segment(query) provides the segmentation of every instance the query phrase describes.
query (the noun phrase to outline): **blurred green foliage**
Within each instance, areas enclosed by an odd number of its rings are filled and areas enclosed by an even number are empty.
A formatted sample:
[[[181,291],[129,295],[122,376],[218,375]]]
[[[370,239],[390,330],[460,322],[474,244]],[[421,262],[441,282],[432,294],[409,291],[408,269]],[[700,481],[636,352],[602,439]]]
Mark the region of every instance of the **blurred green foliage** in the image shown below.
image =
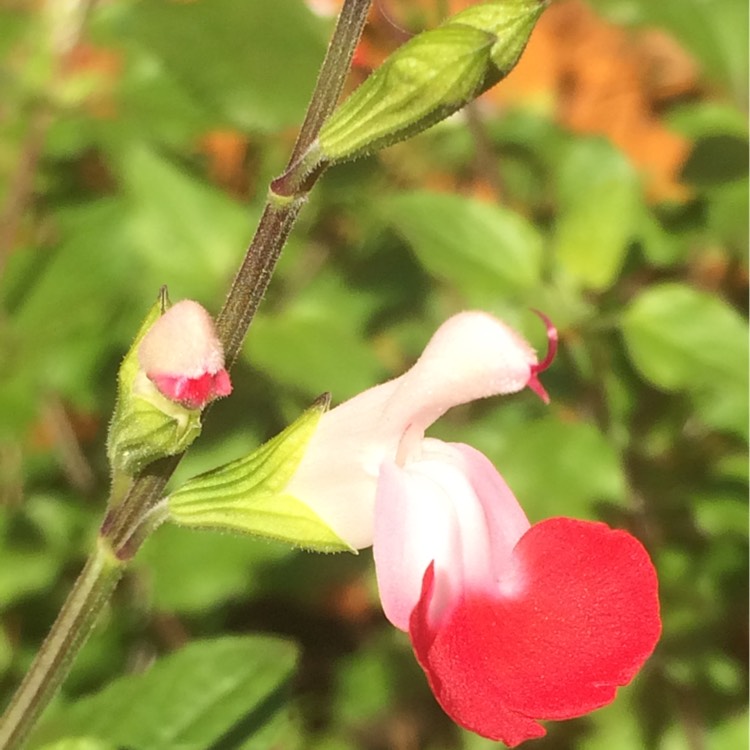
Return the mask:
[[[649,547],[659,571],[665,631],[655,656],[613,705],[583,719],[551,725],[539,748],[715,750],[747,744],[747,227],[746,5],[736,0],[598,0],[592,4],[620,24],[656,24],[682,42],[701,69],[702,91],[663,114],[693,144],[681,177],[688,197],[671,203],[648,200],[642,175],[625,154],[600,137],[569,132],[533,106],[480,113],[491,162],[462,118],[454,119],[387,153],[330,171],[311,195],[234,372],[235,395],[212,410],[203,436],[180,467],[178,480],[240,455],[286,426],[324,389],[339,401],[408,367],[442,319],[463,308],[477,305],[503,317],[543,348],[543,330],[529,307],[543,309],[561,329],[562,351],[543,379],[553,401],[547,408],[530,393],[456,409],[435,426],[433,434],[476,445],[502,470],[533,521],[553,514],[601,519],[633,531]],[[281,171],[332,27],[297,0],[170,2],[166,0],[114,0],[96,6],[73,64],[58,59],[49,18],[13,4],[0,7],[3,98],[0,132],[0,542],[0,706],[10,696],[80,568],[101,514],[108,483],[104,444],[118,362],[162,283],[174,298],[194,297],[215,312],[253,230],[270,178]],[[310,556],[275,544],[164,527],[149,542],[121,587],[32,746],[58,750],[205,748],[407,748],[480,750],[491,744],[454,727],[436,707],[404,636],[388,626],[379,610],[370,556]],[[503,200],[479,198],[470,186],[489,170],[503,186]],[[460,178],[464,193],[429,189],[424,174],[435,170]],[[146,665],[189,641],[190,645],[140,675]],[[229,161],[215,143],[241,145]],[[301,654],[291,687],[295,646]]]

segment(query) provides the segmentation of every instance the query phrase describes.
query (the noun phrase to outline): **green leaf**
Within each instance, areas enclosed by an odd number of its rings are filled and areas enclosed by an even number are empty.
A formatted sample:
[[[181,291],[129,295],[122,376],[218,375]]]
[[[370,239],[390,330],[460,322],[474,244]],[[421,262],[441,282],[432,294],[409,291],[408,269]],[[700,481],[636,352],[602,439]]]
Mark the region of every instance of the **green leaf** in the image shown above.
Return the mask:
[[[612,10],[612,16],[651,27],[660,26],[673,34],[698,61],[709,75],[726,86],[740,104],[747,104],[748,58],[747,30],[748,26],[748,3],[732,0],[661,0],[657,3],[650,0],[595,0],[596,4]]]
[[[748,746],[748,739],[750,723],[747,710],[729,717],[717,725],[711,728],[707,745],[706,746],[707,750],[724,750],[731,747],[736,747],[740,748]],[[742,680],[743,685],[744,690],[744,680]]]
[[[246,736],[243,730],[236,732],[238,740],[237,750],[308,750],[307,738],[303,738],[303,733],[300,727],[299,715],[294,706],[287,706],[285,710],[277,711],[266,723],[250,736]]]
[[[177,652],[161,659],[145,673],[120,678],[97,694],[58,709],[42,726],[35,738],[38,743],[56,736],[78,734],[136,750],[206,750],[233,731],[244,739],[260,731],[285,703],[284,689],[295,667],[297,651],[292,643],[277,638],[256,636],[252,637],[225,637],[213,640],[194,642]]]
[[[150,286],[152,295],[166,279],[176,296],[195,299],[218,298],[226,279],[239,259],[251,233],[251,219],[246,210],[214,188],[202,182],[144,145],[137,145],[118,154],[119,169],[124,188],[131,202],[129,226],[132,254],[137,254],[146,270],[145,283]]]
[[[387,643],[384,639],[373,639],[351,656],[342,660],[338,670],[338,683],[336,687],[336,711],[343,725],[354,724],[376,719],[387,712],[393,691],[393,682],[396,676],[392,660],[388,658]]]
[[[322,551],[351,551],[350,546],[336,535],[309,506],[286,492],[285,488],[304,455],[306,446],[329,402],[327,395],[309,409],[294,423],[250,455],[193,478],[167,498],[168,520],[183,526],[195,528],[217,528],[285,541],[310,549]]]
[[[743,138],[747,138],[748,132],[748,122],[745,113],[728,103],[711,99],[694,101],[674,109],[667,114],[669,126],[694,141],[707,137],[720,134]]]
[[[747,431],[748,389],[748,350],[747,325],[740,315],[720,299],[676,282],[650,288],[634,299],[625,311],[621,325],[626,344],[634,365],[649,382],[667,391],[687,391],[693,395],[700,415],[709,425],[745,435]]]
[[[165,0],[143,0],[131,4],[124,25],[126,38],[141,44],[157,58],[172,77],[194,96],[216,119],[243,129],[269,132],[297,123],[301,117],[324,52],[323,26],[300,0],[275,0],[271,2],[238,2],[234,0],[212,0],[208,3],[176,3]]]
[[[432,275],[455,286],[470,300],[478,302],[504,294],[522,298],[541,280],[542,238],[534,227],[521,216],[505,208],[454,195],[423,192],[399,194],[382,202],[382,215],[409,243],[422,266]]]
[[[260,584],[266,568],[294,553],[287,545],[249,540],[245,537],[205,530],[200,533],[166,524],[149,539],[137,559],[149,581],[153,605],[157,610],[185,614],[197,614],[214,609],[228,602],[237,601],[253,594]]]
[[[743,179],[734,182],[718,185],[707,192],[708,203],[706,220],[708,236],[726,244],[743,266],[748,261],[746,252],[750,235],[750,225],[746,209],[750,200],[750,184],[746,175]]]
[[[363,298],[338,295],[341,304],[335,304],[333,295],[328,294],[294,302],[287,308],[274,315],[262,314],[256,319],[244,350],[248,361],[278,382],[313,395],[328,391],[335,395],[336,401],[342,401],[371,386],[382,377],[384,367],[365,338],[366,330],[355,307]]]
[[[111,743],[103,742],[97,739],[89,737],[71,737],[45,745],[39,750],[118,750]]]
[[[750,154],[746,135],[740,136],[725,134],[713,134],[701,138],[695,145],[682,169],[681,180],[699,187],[707,187],[720,185],[745,178],[747,174],[746,166]]]
[[[106,198],[59,211],[56,217],[64,240],[48,252],[36,252],[27,278],[22,279],[28,286],[13,314],[10,331],[13,345],[8,352],[14,356],[10,369],[17,367],[34,385],[38,393],[54,390],[78,404],[90,407],[95,396],[91,388],[100,375],[103,361],[110,353],[110,330],[117,311],[112,301],[122,299],[114,290],[127,290],[132,280],[132,267],[120,230],[124,215],[123,201],[113,198]]]
[[[633,687],[626,686],[618,690],[616,700],[610,705],[606,706],[587,717],[587,723],[591,725],[591,729],[585,738],[576,744],[578,750],[629,750],[644,746],[643,727],[639,715],[639,710],[634,700],[635,696]]]
[[[28,489],[25,494],[22,514],[16,515],[5,509],[0,514],[0,611],[5,609],[28,597],[33,597],[50,588],[59,576],[71,554],[78,554],[81,536],[88,533],[82,509],[76,505],[74,496],[39,493]]]
[[[14,649],[9,636],[4,629],[0,629],[0,677],[2,677],[10,666],[13,660]]]
[[[587,519],[596,515],[594,504],[599,501],[623,503],[625,494],[625,481],[616,451],[606,439],[593,425],[583,422],[569,422],[551,416],[542,419],[523,422],[513,429],[501,452],[492,456],[498,468],[533,519],[562,515]]]
[[[748,716],[746,710],[745,712],[731,716],[714,726],[704,728],[703,734],[704,738],[703,746],[707,750],[728,750],[732,748],[744,748],[748,746]],[[671,726],[663,736],[658,746],[658,750],[684,750],[692,742],[684,722],[679,722]]]
[[[629,243],[633,239],[640,217],[641,195],[636,172],[625,156],[604,140],[576,140],[571,145],[560,167],[558,187],[559,191],[559,214],[555,234],[555,247],[558,260],[563,269],[583,287],[595,290],[604,290],[614,283],[621,269]]]
[[[667,267],[675,265],[684,261],[689,249],[689,243],[676,232],[670,231],[661,224],[658,218],[644,205],[641,212],[638,236],[643,249],[643,254],[648,262],[657,267]]]
[[[49,587],[56,578],[59,572],[60,561],[49,554],[48,550],[24,550],[0,549],[0,610],[4,609],[19,599],[29,595],[43,591]]]

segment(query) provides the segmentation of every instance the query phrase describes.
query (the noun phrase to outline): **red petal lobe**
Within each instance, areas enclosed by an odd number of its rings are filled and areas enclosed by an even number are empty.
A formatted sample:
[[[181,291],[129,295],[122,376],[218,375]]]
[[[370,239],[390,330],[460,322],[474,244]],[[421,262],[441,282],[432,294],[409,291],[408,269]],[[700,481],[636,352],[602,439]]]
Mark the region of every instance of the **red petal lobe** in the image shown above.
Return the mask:
[[[653,650],[660,634],[656,574],[644,548],[633,536],[601,524],[556,517],[532,526],[516,545],[511,562],[513,576],[524,583],[511,594],[497,596],[468,592],[436,633],[427,632],[425,616],[432,585],[426,576],[419,604],[412,615],[410,631],[416,652],[443,707],[458,723],[485,736],[513,745],[544,732],[532,719],[563,719],[582,715],[613,700],[616,688],[629,682]]]

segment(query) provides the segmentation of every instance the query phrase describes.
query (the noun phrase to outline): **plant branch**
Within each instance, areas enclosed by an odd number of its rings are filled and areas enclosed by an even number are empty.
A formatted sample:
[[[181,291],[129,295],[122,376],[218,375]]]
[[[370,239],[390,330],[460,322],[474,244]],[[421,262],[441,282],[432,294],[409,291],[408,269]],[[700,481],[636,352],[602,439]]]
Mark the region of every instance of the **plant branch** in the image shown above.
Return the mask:
[[[77,580],[49,634],[40,648],[33,662],[0,722],[0,749],[5,750],[20,747],[39,716],[67,674],[74,659],[90,633],[104,605],[108,600],[125,567],[114,556],[100,537],[95,550]]]
[[[25,678],[0,721],[0,750],[14,750],[20,747],[31,728],[63,680],[120,577],[150,529],[158,523],[159,516],[150,525],[147,516],[163,495],[166,484],[183,456],[179,455],[152,463],[126,487],[113,483],[113,493],[125,495],[112,505],[102,524],[96,547]],[[249,326],[269,284],[277,261],[305,199],[305,195],[320,175],[316,174],[287,197],[271,191],[256,232],[233,282],[224,305],[217,319],[217,330],[224,347],[228,367],[236,361]],[[289,162],[290,166],[316,137],[322,125],[337,103],[372,0],[345,0],[297,141]]]

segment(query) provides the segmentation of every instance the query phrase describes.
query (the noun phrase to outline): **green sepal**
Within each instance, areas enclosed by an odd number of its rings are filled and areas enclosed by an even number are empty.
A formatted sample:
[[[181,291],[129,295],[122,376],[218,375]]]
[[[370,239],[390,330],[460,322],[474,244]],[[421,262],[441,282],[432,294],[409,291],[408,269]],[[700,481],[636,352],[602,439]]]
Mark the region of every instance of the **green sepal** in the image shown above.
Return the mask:
[[[496,38],[490,52],[490,57],[496,69],[495,76],[487,88],[493,85],[506,76],[517,64],[538,19],[548,4],[548,0],[503,0],[499,2],[474,5],[458,13],[446,22],[450,24],[462,24],[491,33]]]
[[[156,302],[149,311],[140,327],[133,343],[122,361],[117,378],[118,387],[115,408],[108,432],[107,453],[114,475],[134,476],[155,460],[184,452],[200,433],[202,427],[199,410],[190,410],[164,397],[140,372],[137,353],[140,343],[153,324],[170,306],[166,288],[162,288]]]
[[[397,50],[347,99],[334,112],[324,124],[317,139],[296,167],[300,173],[308,173],[322,163],[331,164],[359,157],[417,134],[450,115],[505,77],[517,63],[535,24],[547,4],[547,0],[500,0],[469,8],[450,18],[439,27],[417,35]]]
[[[249,455],[193,478],[166,498],[168,520],[185,527],[221,529],[284,541],[308,549],[325,552],[356,551],[332,531],[312,509],[299,499],[285,492],[285,488],[296,470],[330,400],[327,393],[282,432]]]
[[[123,394],[118,400],[110,427],[108,441],[108,456],[113,470],[132,476],[138,474],[149,464],[158,459],[178,454],[186,450],[200,433],[202,428],[200,410],[188,410],[155,392],[146,398],[130,393]]]
[[[168,310],[171,305],[166,287],[162,287],[156,301],[149,310],[140,327],[130,348],[124,357],[118,372],[117,380],[118,384],[118,395],[131,390],[139,368],[137,353],[139,345],[155,321]]]

